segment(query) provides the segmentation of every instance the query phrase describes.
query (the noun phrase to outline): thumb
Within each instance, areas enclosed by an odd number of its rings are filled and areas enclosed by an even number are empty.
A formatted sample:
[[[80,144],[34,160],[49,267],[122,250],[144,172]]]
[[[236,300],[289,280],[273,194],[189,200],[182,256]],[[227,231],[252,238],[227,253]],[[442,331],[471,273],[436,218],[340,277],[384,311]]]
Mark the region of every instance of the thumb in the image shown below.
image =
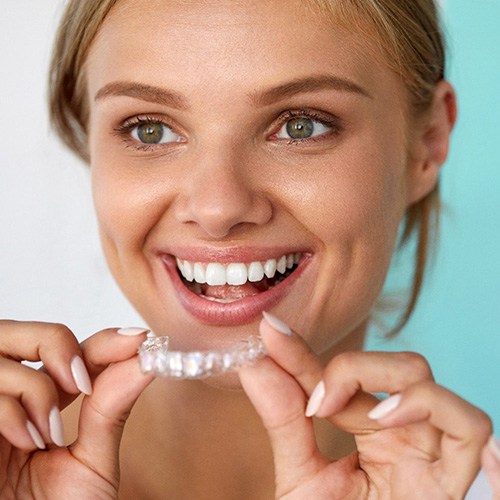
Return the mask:
[[[266,313],[260,324],[259,331],[264,341],[268,355],[285,371],[295,378],[307,396],[311,397],[322,378],[324,368],[318,359],[301,336],[288,328],[285,324],[268,313]],[[353,396],[342,410],[328,417],[329,421],[341,430],[354,434],[368,434],[380,428],[376,422],[368,418],[368,413],[378,402],[373,395],[359,391]]]
[[[72,455],[118,488],[119,448],[125,423],[138,397],[154,378],[141,373],[136,351],[146,335],[140,335],[124,339],[115,333],[108,332],[96,339],[87,340],[83,348],[86,361],[95,366],[102,366],[108,361],[108,366],[94,379],[92,395],[84,398],[80,412],[78,437],[71,447]],[[106,360],[106,353],[109,353],[110,360]]]
[[[239,373],[242,386],[260,416],[269,435],[274,458],[276,481],[276,497],[279,498],[286,493],[291,491],[323,469],[328,462],[320,453],[317,447],[311,419],[306,418],[304,414],[305,394],[296,381],[270,358],[265,358],[258,361],[255,365],[243,367]]]

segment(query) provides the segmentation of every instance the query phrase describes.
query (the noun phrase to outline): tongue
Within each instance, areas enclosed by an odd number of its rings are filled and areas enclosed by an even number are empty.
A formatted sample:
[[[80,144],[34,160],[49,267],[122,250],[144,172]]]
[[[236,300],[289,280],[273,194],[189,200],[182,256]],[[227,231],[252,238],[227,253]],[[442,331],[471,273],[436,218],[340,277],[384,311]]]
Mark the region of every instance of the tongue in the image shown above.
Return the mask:
[[[202,285],[202,294],[206,296],[218,299],[237,300],[256,295],[259,293],[268,289],[267,283],[265,283],[266,279],[256,283],[247,282],[244,284],[239,286],[229,285],[216,286],[206,285]]]

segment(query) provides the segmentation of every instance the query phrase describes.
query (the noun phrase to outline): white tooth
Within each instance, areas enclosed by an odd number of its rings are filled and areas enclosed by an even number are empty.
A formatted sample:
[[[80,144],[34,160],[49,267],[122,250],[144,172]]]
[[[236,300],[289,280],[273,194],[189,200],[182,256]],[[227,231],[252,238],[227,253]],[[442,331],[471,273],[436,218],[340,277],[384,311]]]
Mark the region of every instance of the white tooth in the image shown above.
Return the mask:
[[[185,273],[184,268],[182,261],[178,258],[176,258],[176,263],[179,270],[181,274],[181,275],[185,277]]]
[[[298,264],[301,258],[301,253],[295,253],[294,256],[294,264]]]
[[[223,265],[219,263],[209,263],[207,266],[205,275],[206,281],[208,285],[218,286],[226,284],[226,273],[225,269]]]
[[[206,283],[205,270],[202,264],[200,263],[195,263],[193,268],[194,280],[198,283],[202,284]]]
[[[248,278],[248,274],[246,265],[242,263],[232,263],[227,266],[226,272],[226,276],[227,284],[237,286],[242,285],[246,282]]]
[[[264,272],[267,278],[273,278],[276,272],[276,268],[277,264],[276,259],[268,259],[264,264]]]
[[[278,260],[277,265],[277,271],[282,274],[284,274],[286,271],[286,256],[283,256]]]
[[[290,254],[286,256],[286,265],[287,269],[291,269],[293,267],[294,263],[294,255],[292,254]]]
[[[251,282],[256,282],[261,281],[264,277],[264,268],[260,262],[251,262],[248,268],[248,280]]]
[[[190,262],[186,260],[183,264],[183,274],[186,280],[192,282],[194,278],[193,267]]]

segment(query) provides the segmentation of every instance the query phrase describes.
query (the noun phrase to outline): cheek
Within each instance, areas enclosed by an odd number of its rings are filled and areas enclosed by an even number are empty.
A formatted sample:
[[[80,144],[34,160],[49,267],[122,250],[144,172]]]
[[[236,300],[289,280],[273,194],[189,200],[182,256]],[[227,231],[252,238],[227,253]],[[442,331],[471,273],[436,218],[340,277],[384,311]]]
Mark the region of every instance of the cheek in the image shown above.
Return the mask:
[[[363,155],[338,157],[333,165],[322,167],[314,183],[297,182],[292,190],[303,193],[303,197],[296,200],[295,213],[304,220],[304,224],[326,244],[343,242],[350,247],[360,241],[374,244],[387,242],[397,229],[406,207],[406,185],[404,173],[405,161],[402,155],[385,155],[375,151],[371,155],[369,151]]]
[[[94,202],[102,240],[106,250],[110,247],[114,247],[114,251],[118,252],[122,247],[133,245],[135,240],[139,239],[144,228],[143,224],[139,223],[142,216],[140,209],[141,203],[133,194],[130,184],[121,176],[115,176],[109,166],[103,167],[96,161],[92,166],[92,185]]]
[[[405,155],[374,148],[370,150],[365,146],[364,152],[339,157],[329,168],[323,168],[315,183],[297,183],[294,188],[305,194],[301,202],[297,196],[294,214],[315,238],[319,246],[317,280],[314,284],[314,292],[309,300],[309,311],[297,320],[297,324],[310,333],[309,343],[318,353],[323,351],[352,331],[367,318],[382,288],[397,238],[399,225],[405,211]]]
[[[116,159],[97,150],[92,159],[92,187],[94,201],[103,247],[110,264],[113,265],[113,260],[119,260],[126,261],[134,252],[140,252],[144,245],[150,231],[164,210],[165,197],[159,197],[154,194],[162,185],[158,179],[127,164],[123,159]]]

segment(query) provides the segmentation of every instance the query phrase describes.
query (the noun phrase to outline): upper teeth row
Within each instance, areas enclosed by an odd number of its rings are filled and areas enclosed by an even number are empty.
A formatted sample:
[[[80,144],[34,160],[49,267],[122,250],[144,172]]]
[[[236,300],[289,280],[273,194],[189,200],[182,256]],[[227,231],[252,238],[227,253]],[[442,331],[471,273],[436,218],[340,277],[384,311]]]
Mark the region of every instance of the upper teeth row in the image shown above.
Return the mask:
[[[226,285],[243,285],[248,281],[253,282],[257,282],[266,277],[271,278],[275,276],[276,272],[283,274],[289,269],[299,262],[301,256],[300,252],[283,256],[277,259],[269,259],[263,262],[259,261],[255,261],[250,263],[234,263],[224,264],[216,262],[207,263],[197,262],[192,262],[176,258],[177,265],[182,275],[186,280],[195,282],[201,284],[206,284],[214,286]]]

